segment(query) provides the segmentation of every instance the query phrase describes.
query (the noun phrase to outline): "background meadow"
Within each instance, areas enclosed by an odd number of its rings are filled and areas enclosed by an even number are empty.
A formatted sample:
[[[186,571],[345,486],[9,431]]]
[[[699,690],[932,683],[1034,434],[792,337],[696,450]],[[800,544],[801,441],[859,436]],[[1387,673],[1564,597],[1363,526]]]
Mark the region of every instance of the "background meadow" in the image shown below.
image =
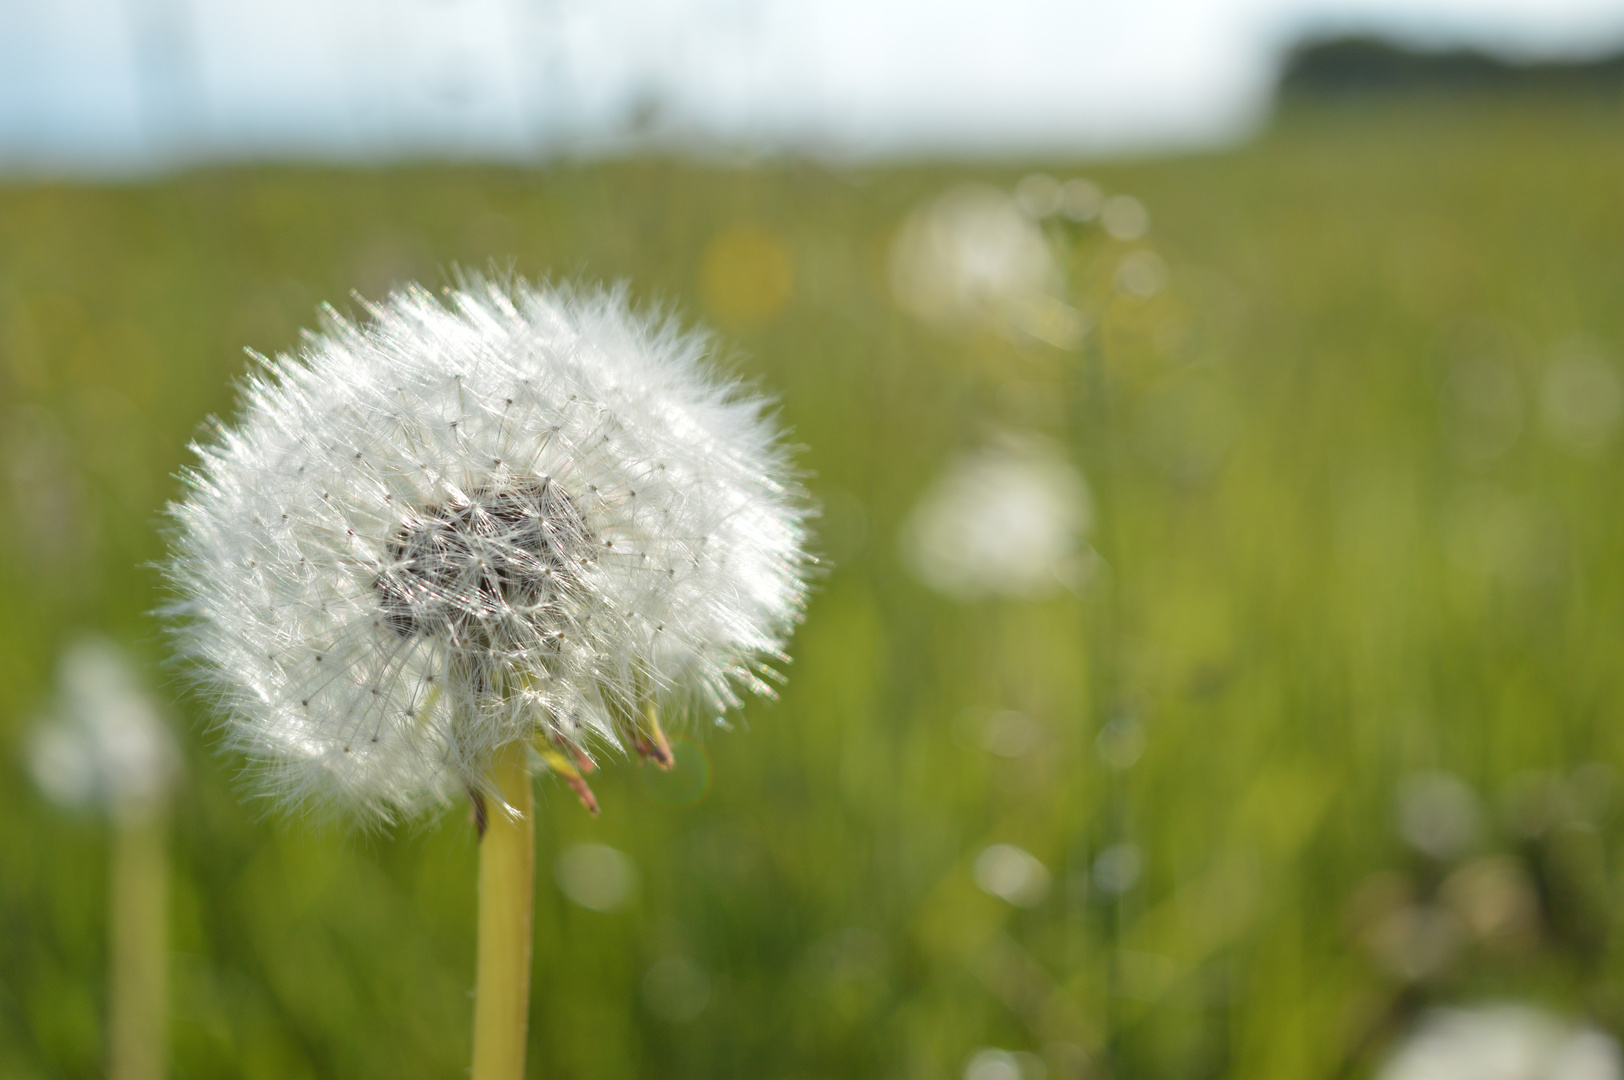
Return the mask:
[[[1618,508],[1624,344],[1624,151],[1615,101],[1478,94],[1418,103],[1290,104],[1264,136],[1236,150],[1134,163],[835,167],[792,160],[706,165],[657,158],[544,167],[216,168],[115,185],[7,181],[0,194],[0,907],[0,1078],[100,1076],[105,924],[105,832],[42,801],[27,774],[24,747],[63,642],[82,627],[105,629],[157,665],[161,509],[207,415],[230,413],[243,349],[290,350],[325,300],[348,312],[406,279],[445,285],[458,267],[629,284],[635,296],[716,326],[736,368],[778,396],[824,514],[818,548],[828,557],[779,702],[752,702],[727,732],[691,723],[670,777],[612,761],[595,784],[604,813],[592,821],[561,783],[541,777],[532,1075],[554,1077],[954,1077],[1229,1077],[1266,1080],[1367,1075],[1417,1010],[1436,1002],[1533,998],[1624,1032],[1619,939],[1624,739],[1624,522]],[[463,1069],[469,1037],[475,843],[464,807],[374,836],[240,802],[239,762],[215,754],[205,706],[156,665],[153,678],[183,731],[190,778],[176,804],[173,1071],[189,1077],[444,1077]],[[1094,223],[1044,225],[1067,261],[1068,301],[1090,324],[1076,349],[988,329],[933,330],[898,307],[887,280],[891,242],[913,207],[967,181],[1008,189],[1034,168],[1139,198],[1151,217],[1142,239],[1114,240]],[[953,601],[921,585],[898,548],[907,514],[951,459],[1013,429],[1062,445],[1093,491],[1092,569],[1046,599]]]

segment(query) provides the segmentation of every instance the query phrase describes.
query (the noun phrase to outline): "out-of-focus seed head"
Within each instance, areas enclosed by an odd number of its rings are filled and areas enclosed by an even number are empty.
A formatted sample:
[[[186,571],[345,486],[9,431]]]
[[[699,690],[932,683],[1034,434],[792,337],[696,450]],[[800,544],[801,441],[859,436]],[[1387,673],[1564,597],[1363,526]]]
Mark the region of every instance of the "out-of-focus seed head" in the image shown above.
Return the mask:
[[[1034,338],[1068,350],[1080,344],[1087,320],[1063,300],[1062,258],[1019,197],[985,185],[968,185],[951,189],[915,209],[898,229],[890,254],[890,279],[893,296],[903,308],[935,328],[954,335],[977,325],[1025,339]]]
[[[1083,541],[1091,520],[1091,503],[1085,481],[1051,443],[1032,435],[1006,435],[952,461],[912,510],[901,536],[903,556],[921,579],[937,591],[962,601],[992,596],[1035,598],[1084,584],[1093,567],[1092,552]]]
[[[1624,1057],[1616,1040],[1592,1027],[1578,1025],[1536,1007],[1519,1004],[1502,1004],[1478,1007],[1437,1009],[1427,1014],[1415,1030],[1401,1042],[1378,1073],[1378,1080],[1569,1080],[1624,1080]]]
[[[115,643],[100,637],[83,637],[64,651],[59,664],[58,688],[52,715],[37,726],[30,743],[30,768],[41,790],[54,801],[67,806],[90,805],[120,815],[141,815],[161,806],[179,774],[179,758],[172,733],[129,656]]]

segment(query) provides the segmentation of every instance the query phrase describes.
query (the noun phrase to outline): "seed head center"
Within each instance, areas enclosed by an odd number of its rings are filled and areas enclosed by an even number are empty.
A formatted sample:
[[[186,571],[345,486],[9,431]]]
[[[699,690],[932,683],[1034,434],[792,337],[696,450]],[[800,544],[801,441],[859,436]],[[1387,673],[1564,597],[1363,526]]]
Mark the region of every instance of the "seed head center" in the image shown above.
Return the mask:
[[[411,509],[386,545],[385,564],[373,583],[387,626],[400,637],[437,636],[454,645],[480,648],[509,647],[560,631],[566,622],[569,598],[595,546],[594,539],[574,501],[552,480],[532,479],[474,490],[443,503]]]

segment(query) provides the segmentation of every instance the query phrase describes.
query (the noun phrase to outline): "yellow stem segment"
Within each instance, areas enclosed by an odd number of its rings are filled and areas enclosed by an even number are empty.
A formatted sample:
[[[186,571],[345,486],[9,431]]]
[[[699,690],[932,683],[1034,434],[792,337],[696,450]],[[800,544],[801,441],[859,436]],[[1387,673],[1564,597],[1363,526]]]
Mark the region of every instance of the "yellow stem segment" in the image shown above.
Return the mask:
[[[526,745],[516,742],[500,750],[492,765],[491,780],[500,803],[487,802],[484,814],[485,830],[480,841],[476,989],[473,1035],[472,1080],[523,1080],[531,973],[534,872],[534,829],[532,784]]]
[[[147,807],[115,814],[110,867],[110,970],[108,1072],[109,1080],[162,1080],[166,1069],[167,987],[167,879],[165,833],[166,815],[156,808]]]

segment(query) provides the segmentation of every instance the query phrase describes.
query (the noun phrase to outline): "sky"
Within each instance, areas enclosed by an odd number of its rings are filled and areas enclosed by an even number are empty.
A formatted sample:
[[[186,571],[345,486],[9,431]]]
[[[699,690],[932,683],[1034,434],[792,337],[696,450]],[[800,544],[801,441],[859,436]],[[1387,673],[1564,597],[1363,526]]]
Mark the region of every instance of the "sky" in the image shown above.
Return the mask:
[[[1624,48],[1623,0],[616,0],[0,0],[0,171],[52,174],[139,172],[220,159],[373,160],[422,157],[528,159],[611,152],[647,142],[722,154],[786,149],[839,157],[1061,153],[1102,156],[1218,144],[1241,137],[1263,118],[1283,51],[1305,35],[1370,30],[1422,45],[1470,44],[1513,55],[1574,55]]]

